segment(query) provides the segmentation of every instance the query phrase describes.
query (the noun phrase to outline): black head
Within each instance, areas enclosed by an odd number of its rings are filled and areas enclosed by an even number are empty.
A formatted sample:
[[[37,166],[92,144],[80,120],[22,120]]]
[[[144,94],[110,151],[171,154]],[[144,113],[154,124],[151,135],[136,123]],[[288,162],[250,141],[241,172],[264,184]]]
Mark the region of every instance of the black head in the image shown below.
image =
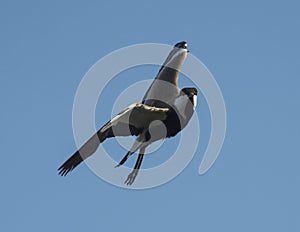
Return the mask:
[[[174,47],[178,48],[187,49],[187,42],[185,41],[181,41],[183,42],[180,42],[174,45]]]

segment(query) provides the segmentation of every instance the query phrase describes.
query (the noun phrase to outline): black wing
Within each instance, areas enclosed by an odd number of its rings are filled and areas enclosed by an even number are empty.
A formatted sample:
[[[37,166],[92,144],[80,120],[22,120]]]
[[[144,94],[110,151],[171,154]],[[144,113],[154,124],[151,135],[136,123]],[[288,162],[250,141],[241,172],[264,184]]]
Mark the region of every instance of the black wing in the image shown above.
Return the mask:
[[[139,135],[143,130],[143,129],[148,127],[150,123],[154,120],[164,120],[169,109],[165,108],[156,108],[137,103],[130,106],[126,109],[117,115],[100,129],[78,150],[64,163],[58,168],[59,175],[64,176],[66,175],[82,162],[84,160],[93,154],[97,149],[100,144],[107,138],[118,136],[122,136]]]

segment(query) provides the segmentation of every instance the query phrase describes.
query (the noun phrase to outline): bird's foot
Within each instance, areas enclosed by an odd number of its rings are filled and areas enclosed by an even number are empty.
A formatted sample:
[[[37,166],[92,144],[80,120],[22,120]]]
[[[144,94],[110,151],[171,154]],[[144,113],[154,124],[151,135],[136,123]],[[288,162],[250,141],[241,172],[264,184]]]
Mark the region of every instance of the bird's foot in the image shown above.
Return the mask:
[[[134,181],[137,175],[139,170],[138,169],[134,169],[128,176],[124,183],[127,185],[132,185],[132,184]]]

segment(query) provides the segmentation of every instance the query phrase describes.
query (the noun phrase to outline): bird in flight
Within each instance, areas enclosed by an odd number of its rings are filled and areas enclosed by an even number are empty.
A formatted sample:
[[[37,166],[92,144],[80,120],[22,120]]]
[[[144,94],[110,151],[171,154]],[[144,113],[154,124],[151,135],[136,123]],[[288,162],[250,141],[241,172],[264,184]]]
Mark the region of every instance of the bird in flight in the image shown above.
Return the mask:
[[[137,136],[135,141],[131,148],[123,158],[115,167],[118,167],[124,164],[130,156],[139,150],[139,154],[133,170],[128,176],[124,183],[130,185],[134,182],[142,163],[147,146],[156,141],[174,136],[182,130],[187,125],[193,114],[197,103],[197,88],[184,88],[180,90],[178,86],[178,82],[179,70],[186,57],[188,52],[187,47],[187,43],[184,41],[175,44],[159,71],[156,77],[147,91],[141,103],[136,103],[131,105],[114,117],[101,128],[68,159],[58,169],[59,175],[65,176],[76,167],[84,160],[91,156],[97,150],[98,146],[108,138],[119,136]]]

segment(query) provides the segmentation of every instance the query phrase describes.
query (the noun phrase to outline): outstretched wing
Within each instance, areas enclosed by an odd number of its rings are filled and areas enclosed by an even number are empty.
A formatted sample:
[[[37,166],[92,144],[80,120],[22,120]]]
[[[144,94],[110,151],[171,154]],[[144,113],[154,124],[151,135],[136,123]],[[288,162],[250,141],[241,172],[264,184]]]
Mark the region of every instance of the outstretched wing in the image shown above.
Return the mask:
[[[93,154],[97,149],[100,144],[107,138],[118,136],[123,136],[138,135],[142,132],[144,128],[148,128],[150,123],[155,120],[164,120],[167,116],[168,108],[157,108],[144,105],[144,104],[137,103],[133,104],[117,115],[100,129],[78,150],[64,163],[58,168],[59,175],[64,176],[71,171],[77,166],[84,160]]]

